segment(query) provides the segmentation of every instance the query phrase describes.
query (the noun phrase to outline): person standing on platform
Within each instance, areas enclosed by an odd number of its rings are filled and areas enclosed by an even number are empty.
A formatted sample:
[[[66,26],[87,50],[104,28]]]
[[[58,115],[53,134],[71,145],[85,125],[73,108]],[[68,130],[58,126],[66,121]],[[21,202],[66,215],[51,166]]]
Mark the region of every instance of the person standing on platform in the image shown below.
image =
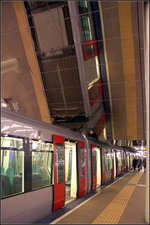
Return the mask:
[[[136,170],[137,160],[135,157],[133,160],[133,164],[134,172]]]
[[[138,158],[138,170],[139,172],[142,168],[142,162],[141,158]]]
[[[144,158],[143,161],[144,173],[146,169],[146,158]]]

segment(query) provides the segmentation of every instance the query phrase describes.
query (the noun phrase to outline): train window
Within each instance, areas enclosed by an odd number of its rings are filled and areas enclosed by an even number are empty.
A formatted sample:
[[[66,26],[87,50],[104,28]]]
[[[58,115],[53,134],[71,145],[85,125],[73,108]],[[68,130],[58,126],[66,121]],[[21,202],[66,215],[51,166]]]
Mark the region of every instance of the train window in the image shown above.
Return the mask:
[[[32,190],[33,190],[44,187],[51,185],[53,181],[53,156],[52,152],[32,152]]]
[[[105,159],[105,170],[111,170],[113,167],[113,163],[112,162],[113,158],[112,160],[112,155],[110,150],[106,151],[105,151],[104,155]]]
[[[1,140],[1,184],[2,194],[2,198],[18,194],[24,192],[24,158],[23,143],[23,139],[19,138],[9,137],[2,137]]]
[[[33,139],[32,144],[32,149],[37,150],[49,151],[53,151],[53,144],[52,143],[41,141],[43,140],[35,141]]]
[[[1,138],[1,147],[6,147],[13,148],[22,149],[23,147],[23,139],[19,138],[11,137],[6,137],[8,136],[4,137],[6,136],[2,137]]]
[[[93,149],[93,174],[96,174],[96,149]]]
[[[39,140],[32,140],[32,190],[33,190],[51,185],[53,184],[53,144],[45,141]]]
[[[121,167],[122,165],[122,156],[121,152],[117,152],[117,162],[118,160],[117,164],[118,162],[118,167]]]
[[[62,183],[63,183],[63,166],[64,162],[63,157],[63,144],[59,143],[56,143],[56,157],[57,171],[57,184]]]
[[[80,177],[84,177],[84,148],[82,147],[80,147]]]

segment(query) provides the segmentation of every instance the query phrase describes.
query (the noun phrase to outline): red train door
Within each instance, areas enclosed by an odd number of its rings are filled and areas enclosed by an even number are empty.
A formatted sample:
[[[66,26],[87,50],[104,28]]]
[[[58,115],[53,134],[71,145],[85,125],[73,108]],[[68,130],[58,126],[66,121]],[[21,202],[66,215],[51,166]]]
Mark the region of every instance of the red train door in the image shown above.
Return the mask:
[[[65,200],[65,160],[64,143],[64,137],[55,135],[53,136],[54,150],[54,194],[53,211],[54,211],[59,208],[63,206],[64,206]]]
[[[78,143],[78,169],[79,173],[78,171],[79,180],[78,178],[79,184],[78,197],[80,197],[85,194],[85,147],[84,142],[80,141]]]
[[[97,177],[96,168],[97,170],[96,165],[96,148],[95,150],[96,146],[97,145],[92,144],[92,190],[95,190],[96,189]]]
[[[106,149],[102,148],[102,184],[105,184],[106,178],[105,164],[105,150]]]

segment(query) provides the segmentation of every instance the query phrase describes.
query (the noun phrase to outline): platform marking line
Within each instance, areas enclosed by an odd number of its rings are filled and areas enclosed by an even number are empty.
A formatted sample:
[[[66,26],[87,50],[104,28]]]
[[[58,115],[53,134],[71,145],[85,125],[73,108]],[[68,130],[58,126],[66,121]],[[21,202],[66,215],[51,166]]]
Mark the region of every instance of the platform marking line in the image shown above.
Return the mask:
[[[115,181],[103,189],[99,192],[97,193],[93,196],[86,200],[82,203],[71,210],[58,218],[50,223],[48,224],[55,224],[70,214],[80,207],[86,203],[90,200],[97,196],[99,194],[104,190],[112,185],[123,178],[124,177],[128,175],[130,175],[128,174],[132,172],[131,170],[130,172],[119,178]]]
[[[101,193],[99,192],[97,193],[93,196],[86,200],[82,203],[71,210],[63,215],[57,219],[53,221],[50,223],[48,224],[55,224],[56,223],[67,216],[68,215],[70,214],[80,207],[86,203],[90,200],[97,196],[97,195]]]
[[[126,186],[125,184],[125,186],[117,195],[110,203],[99,215],[92,223],[93,224],[118,224],[118,222],[121,216],[124,211],[124,210],[136,187],[136,183],[137,184],[143,173],[138,173],[130,180]],[[135,186],[127,185],[132,183],[133,184],[134,182]]]

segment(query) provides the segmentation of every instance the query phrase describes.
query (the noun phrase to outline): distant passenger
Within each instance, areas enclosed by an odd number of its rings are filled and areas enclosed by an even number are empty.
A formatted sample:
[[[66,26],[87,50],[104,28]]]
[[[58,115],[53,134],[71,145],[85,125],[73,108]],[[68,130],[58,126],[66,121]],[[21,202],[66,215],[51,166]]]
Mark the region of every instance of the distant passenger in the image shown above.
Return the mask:
[[[141,158],[138,158],[138,170],[139,172],[142,168],[142,162]]]
[[[137,159],[135,157],[133,160],[132,166],[133,164],[134,172],[136,169],[137,163]]]
[[[146,158],[144,158],[143,161],[144,173],[146,169]]]

